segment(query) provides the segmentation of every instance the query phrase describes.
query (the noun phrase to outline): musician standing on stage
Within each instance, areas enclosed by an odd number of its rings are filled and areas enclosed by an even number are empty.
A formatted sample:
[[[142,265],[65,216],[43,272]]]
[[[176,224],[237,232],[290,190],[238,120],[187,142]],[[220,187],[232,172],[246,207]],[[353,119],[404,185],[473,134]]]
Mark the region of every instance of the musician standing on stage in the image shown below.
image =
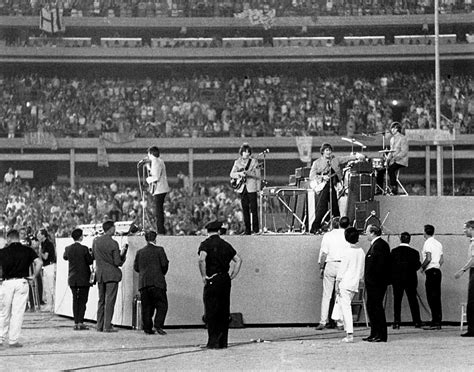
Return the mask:
[[[310,181],[313,188],[318,195],[315,214],[315,218],[310,231],[315,234],[320,230],[324,216],[328,212],[331,195],[332,193],[332,217],[336,217],[340,216],[337,194],[335,186],[337,183],[343,180],[342,169],[344,164],[351,160],[362,159],[365,157],[360,154],[352,154],[348,156],[337,157],[333,155],[333,147],[328,143],[323,143],[320,149],[321,157],[313,162],[310,173]]]
[[[149,190],[153,197],[157,228],[158,234],[165,235],[166,233],[164,222],[164,202],[166,194],[168,193],[170,189],[168,183],[165,163],[160,157],[160,152],[157,146],[153,146],[148,149],[148,157],[151,162],[145,165],[149,173],[149,175],[146,180],[149,185]]]
[[[252,231],[255,233],[259,233],[259,224],[257,198],[257,193],[259,189],[260,171],[257,159],[251,158],[252,150],[248,143],[244,143],[239,150],[240,157],[236,160],[230,173],[230,177],[236,179],[244,179],[244,181],[240,187],[235,190],[237,192],[241,194],[241,202],[243,213],[245,229],[244,235],[251,235]]]
[[[392,136],[390,139],[390,148],[391,152],[388,154],[385,165],[387,168],[388,175],[391,192],[394,196],[398,194],[397,175],[398,170],[408,166],[408,153],[409,149],[407,137],[401,133],[401,124],[397,122],[392,122],[390,129]],[[384,179],[385,169],[377,171],[377,183],[380,188],[384,190]]]

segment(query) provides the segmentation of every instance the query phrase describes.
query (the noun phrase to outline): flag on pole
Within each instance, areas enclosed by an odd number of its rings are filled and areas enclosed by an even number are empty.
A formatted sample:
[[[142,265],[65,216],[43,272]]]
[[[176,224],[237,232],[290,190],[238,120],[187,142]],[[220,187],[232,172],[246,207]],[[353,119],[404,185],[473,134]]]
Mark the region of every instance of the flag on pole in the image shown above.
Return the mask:
[[[65,26],[63,22],[63,18],[62,9],[59,9],[59,7],[52,8],[46,7],[42,7],[40,15],[40,29],[48,33],[54,34],[60,32],[65,32]]]

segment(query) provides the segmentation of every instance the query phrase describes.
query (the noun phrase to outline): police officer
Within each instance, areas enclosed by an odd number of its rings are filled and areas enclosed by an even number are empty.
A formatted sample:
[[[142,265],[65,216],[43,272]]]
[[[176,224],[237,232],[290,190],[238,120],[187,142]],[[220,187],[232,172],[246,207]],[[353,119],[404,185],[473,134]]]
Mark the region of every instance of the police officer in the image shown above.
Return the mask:
[[[208,238],[202,242],[198,250],[199,258],[199,267],[204,286],[204,298],[205,315],[208,331],[208,341],[205,347],[209,349],[221,349],[227,347],[230,310],[230,302],[231,282],[239,273],[242,262],[240,257],[232,246],[221,238],[219,234],[222,224],[217,221],[212,221],[207,224]],[[232,267],[230,264],[232,260]]]

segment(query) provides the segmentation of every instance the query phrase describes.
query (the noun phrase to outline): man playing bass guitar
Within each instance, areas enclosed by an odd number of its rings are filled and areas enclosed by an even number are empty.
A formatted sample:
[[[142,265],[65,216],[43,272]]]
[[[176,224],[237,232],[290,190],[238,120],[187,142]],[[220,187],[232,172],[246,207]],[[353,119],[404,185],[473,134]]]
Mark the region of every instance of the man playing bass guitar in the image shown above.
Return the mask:
[[[230,173],[231,179],[235,179],[231,183],[235,189],[241,196],[241,202],[243,213],[245,229],[244,235],[251,235],[252,232],[257,233],[259,232],[259,224],[257,198],[257,194],[259,189],[260,171],[257,159],[251,158],[252,149],[248,143],[244,143],[239,150],[239,158],[235,160],[234,164]]]
[[[352,160],[363,159],[365,155],[359,154],[353,154],[346,156],[337,157],[332,154],[333,150],[332,146],[328,143],[323,143],[320,149],[321,157],[313,162],[310,173],[310,182],[311,186],[318,196],[315,213],[315,218],[310,231],[312,233],[318,233],[321,228],[323,218],[329,209],[330,200],[332,199],[332,217],[336,217],[340,216],[337,194],[335,186],[339,182],[343,180],[342,171],[344,164]]]

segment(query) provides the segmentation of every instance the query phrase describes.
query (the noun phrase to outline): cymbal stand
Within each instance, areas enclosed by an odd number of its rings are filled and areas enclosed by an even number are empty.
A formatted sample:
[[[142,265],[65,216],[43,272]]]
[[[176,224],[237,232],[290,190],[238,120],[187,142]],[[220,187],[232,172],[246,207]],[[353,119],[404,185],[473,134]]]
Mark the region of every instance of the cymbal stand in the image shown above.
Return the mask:
[[[384,179],[384,186],[383,190],[377,183],[375,186],[382,190],[382,195],[385,195],[390,194],[391,191],[388,182],[388,166],[386,163],[388,156],[388,154],[384,152],[382,155],[382,157],[384,161],[384,174],[385,172]],[[383,151],[386,151],[385,138],[385,132],[381,133],[382,137],[382,143]]]

